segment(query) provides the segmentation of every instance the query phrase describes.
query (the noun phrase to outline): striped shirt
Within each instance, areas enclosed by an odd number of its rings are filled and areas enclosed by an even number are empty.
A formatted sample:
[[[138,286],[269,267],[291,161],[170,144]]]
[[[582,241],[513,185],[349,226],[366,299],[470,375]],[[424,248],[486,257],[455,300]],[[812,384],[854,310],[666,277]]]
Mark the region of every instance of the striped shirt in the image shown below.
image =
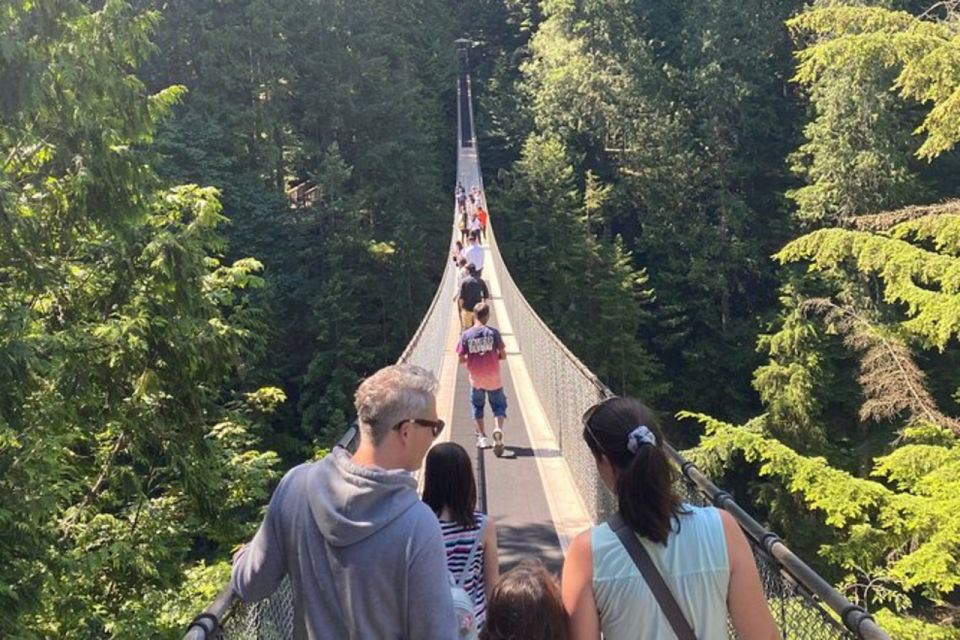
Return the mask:
[[[477,538],[480,525],[487,517],[484,513],[475,512],[476,526],[470,527],[465,527],[457,523],[440,519],[440,523],[447,557],[447,567],[456,580],[460,579],[472,547]],[[475,555],[466,580],[464,584],[464,590],[472,597],[475,607],[474,611],[478,629],[484,624],[486,611],[484,569],[484,546],[481,540],[479,549]]]

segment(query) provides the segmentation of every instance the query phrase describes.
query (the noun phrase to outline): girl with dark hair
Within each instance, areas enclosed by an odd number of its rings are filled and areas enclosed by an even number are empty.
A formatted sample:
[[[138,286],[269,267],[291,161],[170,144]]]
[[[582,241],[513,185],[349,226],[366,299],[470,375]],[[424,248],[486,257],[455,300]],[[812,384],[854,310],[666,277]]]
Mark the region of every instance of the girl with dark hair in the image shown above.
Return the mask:
[[[440,522],[446,551],[448,568],[455,579],[460,580],[466,574],[463,587],[474,603],[474,616],[478,630],[482,627],[486,617],[486,605],[491,591],[499,576],[499,566],[496,529],[493,519],[476,510],[476,490],[471,459],[463,447],[455,443],[448,442],[435,445],[427,454],[424,475],[423,501],[434,511]],[[470,567],[465,566],[475,544],[479,551],[474,554]]]
[[[603,483],[617,498],[618,513],[628,531],[648,553],[697,640],[728,639],[727,620],[729,614],[740,640],[772,640],[780,637],[765,599],[752,552],[736,521],[726,511],[710,507],[699,507],[681,502],[673,487],[677,475],[663,448],[664,439],[654,413],[641,402],[630,398],[610,398],[589,409],[583,416],[583,438],[593,454]],[[658,599],[615,531],[606,521],[579,535],[570,545],[563,567],[562,596],[568,615],[570,640],[599,640],[601,633],[606,640],[639,640],[677,637]]]
[[[515,567],[503,575],[494,587],[489,601],[486,624],[480,635],[480,640],[567,640],[566,617],[555,577],[549,573],[541,561],[536,558],[525,558]]]

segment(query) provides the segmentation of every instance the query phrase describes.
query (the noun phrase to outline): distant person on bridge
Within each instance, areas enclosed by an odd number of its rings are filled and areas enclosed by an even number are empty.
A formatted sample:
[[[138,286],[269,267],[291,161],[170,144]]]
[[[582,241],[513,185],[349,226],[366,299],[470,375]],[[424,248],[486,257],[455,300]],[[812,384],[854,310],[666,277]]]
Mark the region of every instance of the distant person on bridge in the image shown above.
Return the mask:
[[[460,310],[461,329],[466,330],[474,325],[474,310],[475,306],[489,299],[490,295],[486,284],[479,276],[473,264],[467,263],[466,268],[467,274],[460,279],[457,299]]]
[[[480,230],[481,236],[484,242],[486,242],[487,232],[488,215],[486,210],[482,206],[478,206],[477,211],[477,215],[480,225]]]
[[[618,510],[608,520],[577,536],[569,547],[563,568],[562,597],[569,614],[570,640],[613,640],[652,640],[677,637],[701,640],[728,640],[728,615],[740,640],[774,640],[780,637],[766,601],[750,546],[734,518],[725,510],[682,503],[675,491],[675,472],[663,448],[664,438],[653,412],[636,399],[611,397],[584,413],[583,439],[595,458],[600,479],[617,497]],[[648,554],[655,569],[642,573],[625,544],[630,545],[639,556]],[[661,603],[676,601],[678,617],[671,622]],[[671,597],[651,586],[658,573]]]
[[[461,236],[461,242],[466,243],[468,242],[469,234],[469,219],[465,207],[459,214],[458,228]]]
[[[469,243],[464,253],[464,257],[467,259],[468,263],[472,263],[476,268],[478,276],[482,276],[485,256],[483,247],[479,243],[479,230],[470,232],[469,239]]]
[[[466,363],[471,386],[471,399],[472,415],[475,421],[477,433],[477,447],[488,449],[491,445],[485,434],[484,407],[488,398],[497,425],[493,433],[495,455],[501,456],[504,448],[502,427],[506,418],[507,401],[501,380],[500,361],[507,359],[505,346],[499,331],[487,325],[490,313],[490,306],[483,301],[474,308],[475,320],[473,326],[463,332],[457,346],[457,352],[461,363]]]
[[[466,212],[466,206],[467,196],[465,192],[462,187],[458,183],[458,187],[455,193],[455,197],[458,209],[461,214]]]
[[[482,206],[483,202],[482,192],[477,185],[473,185],[470,190],[470,192],[474,197],[477,206]]]
[[[475,232],[478,237],[478,244],[481,231],[482,226],[477,212],[470,215],[469,230],[472,236]]]
[[[490,594],[499,577],[499,562],[496,527],[492,518],[476,510],[477,491],[471,458],[459,444],[448,442],[435,445],[427,455],[424,474],[423,501],[437,514],[443,534],[447,557],[447,567],[455,579],[462,580],[464,588],[472,600],[477,629],[482,629],[486,616],[486,605]],[[467,567],[474,546],[478,547]]]
[[[252,542],[235,555],[231,585],[238,597],[247,602],[263,599],[275,590],[284,576],[289,576],[294,594],[294,638],[314,640],[386,638],[455,640],[457,636],[442,534],[437,518],[417,494],[417,483],[410,472],[418,470],[428,449],[445,424],[437,418],[435,391],[438,383],[428,371],[410,364],[387,366],[365,380],[354,395],[361,442],[355,454],[337,447],[320,461],[296,466],[285,475],[274,492],[265,517]]]

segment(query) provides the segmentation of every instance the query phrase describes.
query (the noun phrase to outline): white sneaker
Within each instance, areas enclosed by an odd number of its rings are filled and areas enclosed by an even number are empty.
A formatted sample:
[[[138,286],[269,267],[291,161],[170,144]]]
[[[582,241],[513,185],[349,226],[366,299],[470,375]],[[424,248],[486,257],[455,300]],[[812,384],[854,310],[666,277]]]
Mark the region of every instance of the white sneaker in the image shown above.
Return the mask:
[[[478,436],[477,441],[477,447],[481,449],[487,449],[492,447],[491,443],[486,437],[482,436]]]
[[[499,427],[494,430],[492,435],[494,441],[494,445],[493,447],[495,456],[499,457],[502,456],[504,450],[503,435],[503,431]]]

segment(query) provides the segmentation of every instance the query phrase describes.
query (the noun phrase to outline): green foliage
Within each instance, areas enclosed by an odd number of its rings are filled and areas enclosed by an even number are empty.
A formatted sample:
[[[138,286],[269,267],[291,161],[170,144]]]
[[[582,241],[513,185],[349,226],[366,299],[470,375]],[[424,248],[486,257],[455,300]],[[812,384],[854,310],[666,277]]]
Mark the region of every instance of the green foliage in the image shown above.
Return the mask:
[[[591,178],[584,194],[577,189],[564,145],[556,139],[533,136],[526,144],[509,192],[502,194],[506,210],[517,212],[517,218],[505,216],[497,218],[497,230],[514,239],[505,252],[505,259],[532,305],[563,341],[588,364],[595,373],[620,392],[634,389],[648,397],[657,397],[663,390],[657,379],[657,365],[635,338],[642,322],[649,322],[649,314],[645,309],[653,299],[653,292],[645,287],[647,279],[644,271],[635,271],[620,239],[610,243],[597,239],[590,231],[590,218],[602,214],[607,190]]]
[[[838,531],[841,537],[837,543],[822,546],[820,554],[850,572],[843,585],[850,597],[869,607],[879,603],[893,606],[899,615],[906,614],[914,604],[908,594],[915,593],[942,605],[960,582],[957,568],[960,551],[960,526],[957,475],[960,450],[954,437],[946,445],[908,444],[877,460],[871,475],[888,480],[892,487],[838,470],[822,457],[804,457],[767,434],[763,418],[740,428],[699,414],[684,414],[680,417],[695,418],[706,426],[706,434],[695,454],[725,464],[738,455],[750,463],[756,463],[761,476],[773,478],[784,490],[799,497],[807,507],[822,515],[824,524]],[[907,619],[901,625],[921,627],[920,622]]]
[[[152,59],[147,70],[153,84],[184,82],[191,88],[183,107],[161,133],[158,145],[165,157],[163,172],[172,179],[213,184],[223,193],[224,210],[233,223],[227,232],[231,254],[254,254],[265,264],[265,287],[255,298],[270,328],[265,357],[245,374],[260,384],[278,384],[291,399],[272,416],[265,438],[291,463],[301,460],[316,444],[331,445],[342,433],[352,409],[352,392],[359,379],[395,358],[416,327],[434,291],[448,236],[450,173],[446,167],[451,123],[443,114],[454,84],[453,25],[441,0],[364,0],[347,5],[326,0],[244,0],[226,5],[215,0],[162,2],[141,1],[164,15],[156,39],[161,54]],[[311,207],[292,209],[280,190],[293,180],[313,180],[320,197]]]
[[[886,11],[876,7],[831,7],[812,8],[787,22],[802,47],[796,55],[800,63],[793,80],[808,90],[814,118],[804,128],[806,142],[790,156],[791,169],[807,183],[787,193],[798,205],[796,216],[802,223],[819,226],[849,219],[854,216],[904,204],[915,198],[921,186],[917,170],[911,166],[909,131],[915,126],[914,119],[887,89],[895,76],[890,68],[889,53],[880,42],[855,38],[849,42],[834,39],[835,33],[818,31],[815,24],[827,29],[816,17],[824,13],[862,12],[869,14]],[[838,46],[850,49],[842,64],[822,64]],[[802,39],[810,33],[810,41]]]
[[[0,635],[54,637],[145,637],[177,631],[184,622],[184,610],[164,616],[148,604],[164,601],[182,588],[185,562],[197,554],[196,544],[233,544],[250,532],[243,523],[253,506],[262,504],[277,461],[273,454],[259,452],[249,431],[269,404],[249,405],[230,384],[261,348],[262,316],[249,302],[249,291],[262,285],[261,264],[253,259],[224,260],[219,226],[224,222],[216,190],[192,185],[165,188],[149,167],[157,120],[166,115],[184,92],[179,86],[148,93],[134,73],[151,48],[147,39],[157,20],[156,13],[135,13],[123,2],[108,1],[97,11],[82,2],[59,0],[44,3],[41,20],[30,2],[11,5],[0,12],[2,67],[14,56],[19,64],[18,92],[5,98],[0,120],[0,395],[0,605]],[[281,401],[277,393],[265,390],[248,397]]]
[[[955,216],[937,217],[937,221],[930,217],[893,226],[888,232],[878,233],[834,228],[819,230],[788,243],[776,256],[782,262],[810,260],[810,270],[829,271],[843,270],[848,263],[855,272],[877,276],[883,283],[883,300],[904,305],[907,318],[901,323],[904,330],[919,340],[924,347],[943,350],[960,329],[960,260],[950,255],[928,250],[910,243],[905,238],[918,233],[918,228],[926,228],[925,233],[936,235],[945,227],[950,228],[956,225]]]
[[[957,629],[940,624],[933,624],[912,618],[904,618],[887,609],[879,609],[873,613],[876,621],[892,638],[923,638],[927,640],[956,640],[960,637],[960,633]]]
[[[888,69],[895,71],[884,86],[892,86],[901,96],[932,105],[915,132],[926,134],[926,139],[916,152],[918,157],[930,160],[953,148],[960,137],[960,50],[960,27],[954,5],[948,3],[934,9],[921,18],[905,12],[870,6],[829,6],[813,8],[787,22],[796,33],[809,33],[819,39],[800,53],[796,80],[812,86],[826,76],[841,69],[847,70],[855,86],[866,77]]]
[[[791,2],[757,3],[731,10],[723,1],[690,8],[672,3],[647,3],[643,7],[607,0],[580,3],[562,2],[541,3],[542,19],[524,52],[518,89],[526,97],[535,135],[560,139],[569,151],[575,184],[584,193],[591,178],[606,192],[604,207],[589,219],[592,233],[608,242],[619,236],[636,269],[647,273],[658,300],[650,309],[656,318],[637,335],[644,347],[664,365],[664,377],[675,385],[667,401],[671,407],[692,406],[741,413],[736,407],[753,401],[745,378],[756,362],[750,347],[758,330],[757,315],[771,302],[772,272],[767,256],[777,248],[785,228],[786,212],[782,195],[786,172],[778,169],[791,141],[790,107],[780,84],[790,62],[782,22],[796,5]],[[501,235],[503,246],[528,242],[528,236]],[[520,209],[504,211],[512,217],[526,214]]]

